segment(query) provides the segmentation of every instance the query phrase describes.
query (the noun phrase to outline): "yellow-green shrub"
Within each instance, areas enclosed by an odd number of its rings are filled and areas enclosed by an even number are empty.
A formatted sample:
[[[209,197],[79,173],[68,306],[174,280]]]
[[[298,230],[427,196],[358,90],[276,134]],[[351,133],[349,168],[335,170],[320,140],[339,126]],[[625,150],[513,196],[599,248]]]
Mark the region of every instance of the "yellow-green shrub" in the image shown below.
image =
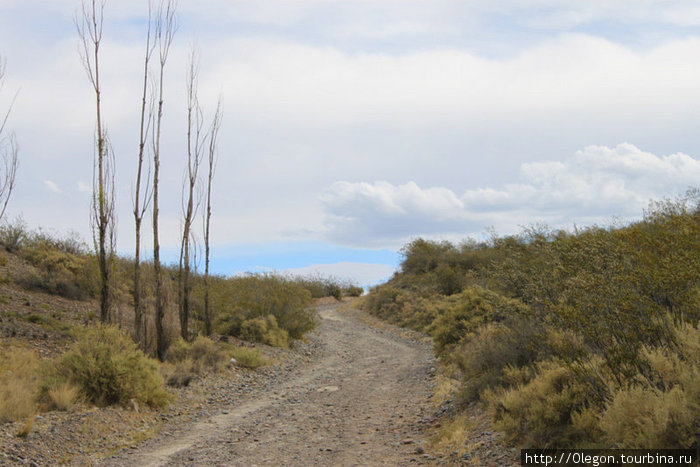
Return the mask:
[[[72,299],[85,299],[95,295],[97,288],[96,269],[97,265],[93,257],[83,253],[64,251],[52,244],[45,241],[40,241],[22,249],[22,256],[37,269],[33,271],[26,271],[18,280],[19,284],[30,289],[37,289]]]
[[[433,338],[436,352],[442,354],[451,347],[459,343],[486,323],[503,321],[508,317],[512,317],[526,312],[527,308],[520,302],[499,295],[495,293],[479,287],[471,287],[442,301],[439,306],[437,318],[427,329]]]
[[[517,439],[532,447],[571,447],[583,436],[572,424],[572,416],[588,407],[589,388],[578,380],[574,372],[563,364],[552,361],[538,363],[536,376],[528,383],[509,389],[487,390],[484,395],[495,421],[496,428],[504,432],[509,439],[513,440]]]
[[[211,339],[199,335],[191,344],[180,338],[171,344],[166,354],[164,363],[161,367],[161,373],[167,385],[177,387],[187,386],[194,378],[201,375],[207,371],[220,371],[227,361],[227,356]]]
[[[617,392],[600,419],[600,427],[607,437],[616,447],[633,448],[661,447],[668,448],[696,448],[700,434],[698,427],[698,412],[690,408],[694,401],[690,400],[689,395],[681,387],[674,387],[668,391],[661,391],[654,388],[634,386]]]
[[[180,362],[189,359],[199,363],[205,368],[214,371],[218,371],[225,365],[227,358],[224,352],[220,350],[216,343],[204,336],[197,336],[193,342],[189,343],[180,338],[172,344],[167,351],[165,359],[170,362]]]
[[[301,339],[305,334],[313,329],[317,324],[315,312],[308,307],[311,302],[311,293],[301,284],[286,278],[272,275],[250,275],[250,276],[231,278],[212,282],[212,298],[214,305],[218,307],[216,329],[221,333],[240,337],[243,321],[259,318],[265,318],[269,315],[274,316],[278,327],[287,332],[288,336],[294,339]]]
[[[344,288],[343,292],[347,295],[351,297],[359,297],[364,293],[364,289],[361,287],[354,285],[349,285]]]
[[[540,340],[544,330],[523,319],[511,319],[508,324],[502,323],[490,323],[481,327],[474,333],[467,336],[459,347],[451,353],[450,357],[461,371],[462,379],[461,396],[467,401],[477,400],[484,390],[501,386],[507,387],[528,381],[532,377],[533,371],[530,365],[542,355],[543,351],[537,344]]]
[[[657,446],[680,448],[697,448],[700,437],[700,329],[686,324],[674,328],[679,347],[675,351],[667,348],[643,348],[643,355],[649,366],[647,378],[640,375],[631,383],[617,392],[607,406],[600,420],[600,427],[610,441],[619,447],[632,448],[641,448]]]
[[[145,404],[158,407],[166,405],[171,397],[163,388],[163,380],[158,371],[158,362],[145,356],[127,334],[115,327],[101,326],[95,329],[87,329],[70,350],[63,355],[56,363],[54,372],[45,383],[43,389],[47,391],[63,382],[69,382],[79,387],[82,395],[85,399],[98,405],[126,404],[132,399]]]
[[[241,325],[240,337],[246,340],[264,343],[274,347],[288,348],[289,344],[289,335],[286,330],[282,329],[278,326],[276,318],[272,314],[265,317],[260,317],[251,319],[244,321]]]
[[[239,347],[231,351],[232,357],[236,360],[237,364],[244,367],[254,369],[259,367],[268,365],[270,362],[264,357],[260,353],[259,349],[243,347]]]

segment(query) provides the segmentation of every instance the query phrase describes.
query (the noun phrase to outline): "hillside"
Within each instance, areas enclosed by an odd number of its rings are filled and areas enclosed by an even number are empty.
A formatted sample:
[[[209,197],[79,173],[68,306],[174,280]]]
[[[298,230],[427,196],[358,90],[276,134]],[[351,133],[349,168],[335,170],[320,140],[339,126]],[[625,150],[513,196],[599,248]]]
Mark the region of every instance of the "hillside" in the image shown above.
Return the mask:
[[[380,318],[432,335],[435,352],[457,385],[458,405],[462,410],[477,403],[488,411],[496,427],[516,446],[551,447],[698,448],[700,429],[700,198],[692,191],[683,199],[654,203],[641,221],[626,226],[592,227],[569,232],[534,226],[515,236],[495,237],[485,242],[467,241],[459,245],[418,239],[405,246],[401,270],[387,283],[377,287],[364,299],[364,308]]]

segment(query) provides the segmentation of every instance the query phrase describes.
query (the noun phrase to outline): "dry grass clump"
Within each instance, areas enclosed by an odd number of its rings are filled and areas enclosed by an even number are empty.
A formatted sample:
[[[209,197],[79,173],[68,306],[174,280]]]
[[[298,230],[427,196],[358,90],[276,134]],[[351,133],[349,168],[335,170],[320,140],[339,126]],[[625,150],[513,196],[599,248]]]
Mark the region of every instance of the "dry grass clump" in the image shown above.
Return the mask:
[[[36,410],[36,396],[39,388],[38,361],[35,352],[25,349],[10,347],[8,348],[0,348],[0,423],[22,420],[32,416]]]
[[[65,381],[53,387],[50,387],[47,391],[48,404],[51,409],[62,411],[69,411],[74,408],[79,398],[80,391],[79,387],[66,381]]]
[[[433,440],[433,447],[440,451],[444,451],[455,452],[460,455],[466,453],[468,446],[466,442],[470,432],[473,427],[473,423],[469,418],[466,413],[462,413],[449,420],[443,425]]]

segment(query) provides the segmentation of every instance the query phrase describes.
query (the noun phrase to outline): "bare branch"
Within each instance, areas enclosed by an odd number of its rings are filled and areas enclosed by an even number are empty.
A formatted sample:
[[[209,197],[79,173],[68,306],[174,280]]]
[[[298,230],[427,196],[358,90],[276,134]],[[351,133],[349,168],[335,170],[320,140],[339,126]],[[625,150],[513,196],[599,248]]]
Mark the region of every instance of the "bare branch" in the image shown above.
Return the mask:
[[[96,123],[95,134],[95,145],[93,181],[93,205],[91,223],[99,267],[101,284],[100,317],[102,322],[111,322],[111,271],[114,252],[115,220],[114,199],[114,153],[109,143],[102,116],[99,54],[102,38],[106,0],[82,0],[81,14],[76,15],[75,22],[81,44],[80,57],[95,94]]]
[[[153,219],[154,265],[156,280],[156,311],[155,316],[156,338],[156,350],[158,358],[162,360],[167,349],[167,344],[163,327],[165,302],[162,287],[162,280],[160,258],[159,231],[159,194],[160,144],[163,110],[163,96],[164,72],[170,47],[177,28],[176,16],[177,0],[160,0],[156,15],[154,38],[159,51],[159,74],[156,86],[158,99],[157,104],[157,111],[154,124],[153,147],[153,195],[152,199]]]
[[[16,175],[18,164],[19,145],[18,145],[15,134],[6,135],[6,125],[17,97],[16,93],[2,119],[0,125],[0,159],[2,167],[2,173],[0,173],[0,221],[5,212],[15,185]],[[0,91],[4,87],[5,71],[6,67],[4,59],[0,58]]]
[[[206,203],[204,219],[205,266],[205,286],[204,309],[205,332],[208,337],[213,332],[209,293],[210,283],[210,275],[209,271],[210,261],[210,231],[211,209],[211,192],[217,157],[217,142],[223,116],[222,103],[222,98],[220,97],[217,104],[217,108],[208,135],[208,174],[206,192]]]

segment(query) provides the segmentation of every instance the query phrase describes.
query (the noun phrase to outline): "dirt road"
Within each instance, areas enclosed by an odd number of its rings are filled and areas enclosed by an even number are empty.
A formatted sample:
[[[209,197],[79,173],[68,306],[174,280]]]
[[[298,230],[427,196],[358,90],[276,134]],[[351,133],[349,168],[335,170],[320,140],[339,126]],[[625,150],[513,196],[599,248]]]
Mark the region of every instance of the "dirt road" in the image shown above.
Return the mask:
[[[321,323],[316,338],[321,344],[319,355],[309,364],[300,367],[239,405],[221,407],[219,413],[171,436],[161,436],[152,441],[106,461],[101,465],[118,466],[135,465],[158,466],[204,465],[253,466],[390,466],[431,464],[430,455],[422,453],[426,441],[420,430],[430,415],[430,375],[434,365],[429,343],[402,335],[397,331],[369,326],[360,313],[350,310],[340,312],[337,305],[320,309]]]

